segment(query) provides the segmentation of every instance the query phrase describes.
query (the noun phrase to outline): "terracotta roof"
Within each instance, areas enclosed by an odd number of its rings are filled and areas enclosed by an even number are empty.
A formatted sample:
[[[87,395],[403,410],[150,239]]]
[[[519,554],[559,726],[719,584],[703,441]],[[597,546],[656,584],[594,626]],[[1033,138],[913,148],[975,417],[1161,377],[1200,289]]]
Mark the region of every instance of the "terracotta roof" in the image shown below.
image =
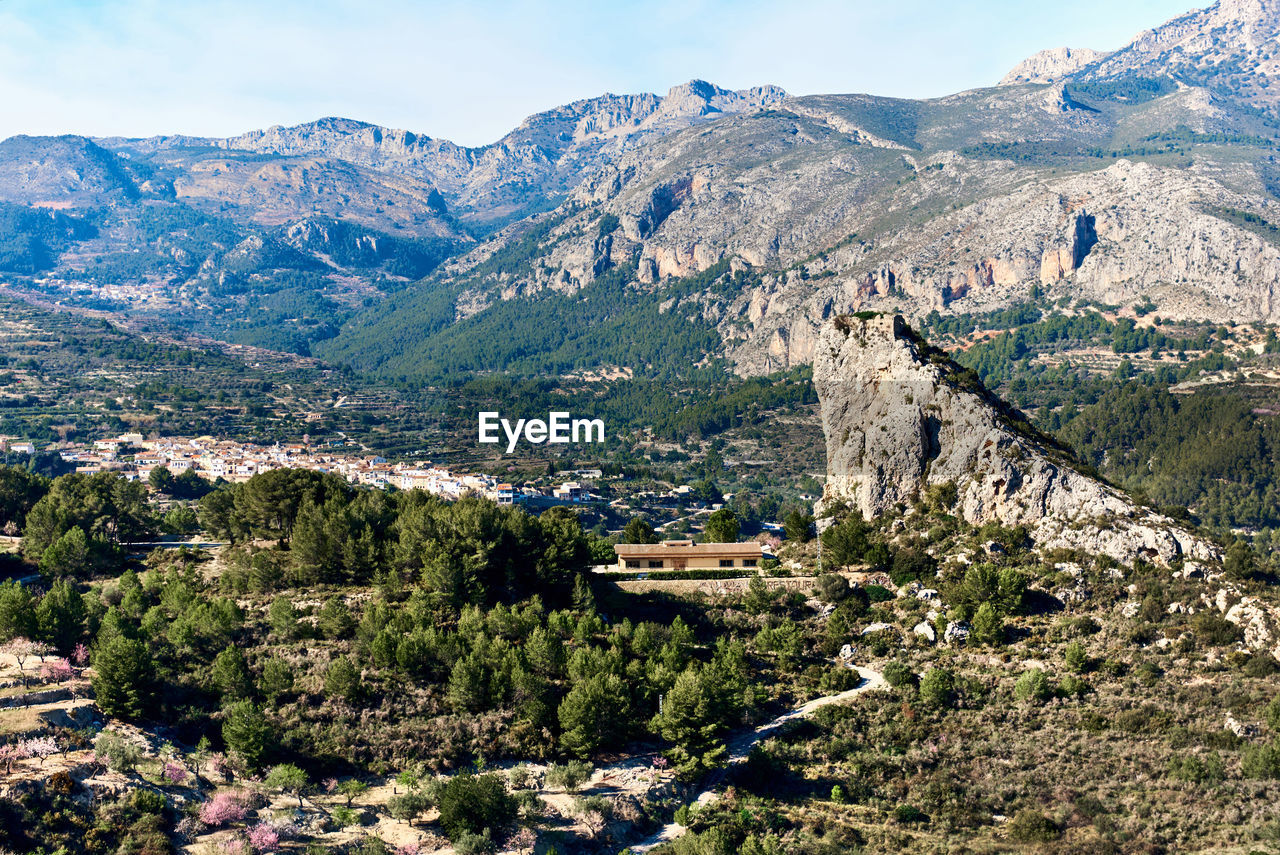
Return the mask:
[[[712,543],[690,544],[685,540],[664,543],[652,544],[615,544],[613,548],[619,557],[639,557],[673,555],[727,555],[757,557],[762,556],[762,547],[758,542],[735,543]]]

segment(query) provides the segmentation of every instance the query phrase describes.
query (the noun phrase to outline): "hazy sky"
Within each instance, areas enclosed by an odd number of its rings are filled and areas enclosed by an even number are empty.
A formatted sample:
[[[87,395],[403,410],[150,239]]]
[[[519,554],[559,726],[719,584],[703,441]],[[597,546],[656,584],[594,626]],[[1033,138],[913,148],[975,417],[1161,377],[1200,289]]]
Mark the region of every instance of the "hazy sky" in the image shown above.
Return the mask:
[[[389,0],[0,0],[0,138],[18,133],[140,136],[167,133],[229,136],[249,129],[339,114],[473,145],[493,141],[534,111],[605,92],[665,91],[673,85],[698,77],[732,89],[773,82],[796,94],[858,92],[915,97],[935,96],[994,83],[1019,59],[1042,48],[1064,45],[1108,50],[1204,0],[1080,0],[1067,4],[1034,4],[1028,0],[858,0],[849,3],[830,0],[661,0],[645,4],[614,0],[425,2]]]

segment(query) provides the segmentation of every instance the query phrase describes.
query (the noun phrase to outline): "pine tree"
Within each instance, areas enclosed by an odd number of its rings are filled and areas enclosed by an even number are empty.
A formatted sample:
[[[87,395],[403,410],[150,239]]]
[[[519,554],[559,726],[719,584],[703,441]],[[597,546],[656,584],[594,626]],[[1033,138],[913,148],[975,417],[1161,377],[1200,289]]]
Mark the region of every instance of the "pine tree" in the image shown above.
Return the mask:
[[[566,752],[585,759],[599,749],[615,743],[624,732],[630,714],[627,688],[615,674],[596,674],[576,683],[564,698],[559,707],[558,716],[562,731],[561,744]]]
[[[482,658],[476,650],[471,655],[458,660],[451,673],[448,686],[449,701],[454,710],[461,713],[482,711],[488,704],[488,675]]]
[[[264,665],[259,684],[262,692],[268,700],[274,702],[282,695],[292,691],[294,684],[294,676],[292,667],[283,659],[277,657],[268,660]]]
[[[6,641],[15,637],[31,637],[35,635],[37,627],[36,605],[29,589],[17,581],[7,580],[0,584],[0,641]]]
[[[657,543],[659,539],[657,533],[645,518],[641,516],[636,516],[629,521],[623,531],[623,542],[629,544],[652,544]]]
[[[793,509],[785,519],[784,524],[786,539],[793,542],[804,543],[809,541],[811,537],[811,532],[814,521],[813,517],[798,509]]]
[[[65,654],[69,654],[83,633],[86,609],[83,597],[67,580],[59,580],[53,584],[35,610],[41,638]]]
[[[233,703],[226,711],[226,718],[222,727],[223,738],[229,750],[238,756],[252,769],[260,768],[263,761],[273,746],[273,732],[261,709],[248,699]]]
[[[732,543],[737,542],[740,531],[740,521],[734,513],[726,508],[722,508],[709,515],[705,527],[705,535],[707,542],[716,543]]]
[[[45,550],[39,561],[40,571],[46,576],[54,579],[65,577],[83,578],[91,575],[94,566],[93,545],[81,527],[75,526],[64,533]]]
[[[991,602],[985,602],[980,605],[973,620],[971,630],[971,637],[978,643],[995,646],[1002,645],[1004,641],[1004,627],[1003,620],[999,612]]]
[[[1088,658],[1084,647],[1078,640],[1069,644],[1064,653],[1065,663],[1070,670],[1075,673],[1083,673],[1088,668]]]
[[[592,614],[596,612],[596,602],[594,593],[589,582],[585,576],[579,575],[574,582],[573,593],[573,603],[575,610]]]
[[[359,669],[346,657],[335,660],[326,672],[325,681],[326,692],[330,695],[344,700],[349,703],[355,703],[359,698],[363,690]]]
[[[283,596],[278,596],[271,603],[268,610],[268,621],[273,632],[281,638],[287,640],[295,638],[298,632],[298,613],[290,600]]]
[[[153,678],[152,664],[143,643],[118,635],[100,644],[92,659],[95,675],[92,682],[98,706],[108,715],[127,720],[136,720],[142,716],[149,703]]]
[[[669,755],[674,763],[678,776],[685,780],[692,780],[708,769],[713,768],[722,762],[727,750],[718,737],[723,727],[715,708],[715,693],[695,664],[690,666],[680,673],[671,689],[663,696],[661,710],[652,720],[651,727],[674,746]]]
[[[222,650],[216,657],[211,667],[210,676],[213,683],[221,693],[224,702],[247,698],[252,695],[253,684],[244,655],[239,648],[234,646]]]

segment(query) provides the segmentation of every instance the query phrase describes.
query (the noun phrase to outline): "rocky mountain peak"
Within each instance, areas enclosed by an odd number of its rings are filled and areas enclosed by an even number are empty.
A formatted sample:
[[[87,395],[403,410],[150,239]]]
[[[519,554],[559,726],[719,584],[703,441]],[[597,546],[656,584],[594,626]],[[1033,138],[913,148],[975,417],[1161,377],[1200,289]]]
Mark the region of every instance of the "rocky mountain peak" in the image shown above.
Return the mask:
[[[1207,8],[1193,10],[1137,35],[1129,44],[1083,69],[1081,73],[1088,79],[1114,79],[1128,76],[1171,77],[1185,84],[1203,86],[1272,107],[1280,103],[1280,94],[1274,84],[1280,77],[1280,52],[1276,48],[1276,40],[1280,33],[1280,0],[1220,0]]]
[[[732,112],[769,106],[786,98],[788,94],[778,86],[766,85],[738,91],[726,90],[706,81],[695,79],[684,84],[672,87],[663,101],[662,110],[670,115],[704,115],[715,112]]]
[[[1043,50],[1021,61],[1000,80],[1000,85],[1023,84],[1031,83],[1038,84],[1054,83],[1105,57],[1107,53],[1089,49],[1060,47]]]
[[[954,513],[974,525],[995,521],[1008,526],[1025,525],[1038,547],[1085,549],[1127,563],[1139,559],[1166,564],[1179,557],[1213,560],[1217,550],[1171,520],[1138,505],[1116,489],[1080,471],[1070,453],[1032,427],[1023,416],[984,388],[975,375],[926,343],[897,315],[864,313],[854,316],[837,316],[823,328],[814,357],[814,383],[818,393],[827,448],[827,482],[822,509],[841,501],[869,519],[910,503],[928,487],[954,486]]]

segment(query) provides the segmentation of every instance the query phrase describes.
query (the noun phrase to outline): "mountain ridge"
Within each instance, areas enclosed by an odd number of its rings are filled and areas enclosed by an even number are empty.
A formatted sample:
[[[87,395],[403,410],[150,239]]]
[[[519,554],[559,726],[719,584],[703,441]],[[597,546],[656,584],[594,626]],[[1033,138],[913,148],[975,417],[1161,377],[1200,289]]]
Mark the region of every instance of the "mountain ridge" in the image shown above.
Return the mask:
[[[225,138],[165,137],[103,140],[103,144],[122,150],[151,155],[169,149],[216,148],[289,156],[325,154],[362,166],[430,182],[449,198],[452,205],[477,223],[527,213],[567,190],[606,155],[639,143],[643,139],[719,115],[776,104],[787,96],[779,87],[767,85],[736,91],[726,90],[700,79],[672,87],[664,97],[649,93],[617,95],[611,93],[575,101],[530,115],[499,140],[473,148],[418,133],[340,117],[327,117],[290,127],[278,125]],[[522,199],[529,186],[547,185],[535,192],[536,200]]]
[[[1280,121],[1250,99],[1218,58],[1266,53],[1280,25],[1277,0],[1229,0],[1161,24],[1110,55],[1054,50],[1024,68],[1054,83],[1013,82],[922,101],[852,94],[791,97],[775,86],[733,91],[695,80],[660,95],[602,95],[536,113],[492,145],[475,148],[348,119],[330,118],[218,140],[177,137],[86,142],[78,155],[66,143],[35,173],[38,156],[10,157],[7,201],[110,210],[177,205],[262,231],[271,241],[295,242],[329,273],[320,293],[351,307],[324,324],[321,351],[361,368],[403,376],[428,348],[425,337],[463,320],[485,341],[504,333],[503,301],[589,300],[588,287],[601,280],[620,314],[674,311],[692,325],[687,341],[718,338],[694,365],[725,358],[739,374],[765,374],[810,362],[822,323],[838,313],[897,309],[907,316],[992,311],[1033,299],[1147,305],[1174,321],[1280,320],[1280,244],[1274,238],[1280,218]],[[324,229],[299,224],[348,219],[385,247],[403,238],[433,243],[413,249],[418,261],[390,279],[382,252],[339,250],[346,258],[377,261],[375,268],[332,266]],[[88,273],[79,260],[95,251],[126,246],[134,232],[106,229],[99,241],[65,252],[59,275],[71,283]],[[171,291],[204,294],[205,281],[168,262],[142,276],[122,260],[130,282],[162,279]],[[159,241],[160,258],[178,241],[189,256],[223,257],[226,245],[191,246],[179,229]],[[267,269],[246,272],[250,289],[273,285],[287,274]],[[408,330],[385,316],[390,309],[432,318]],[[532,334],[523,350],[546,347],[542,334]],[[31,174],[57,193],[38,195]],[[484,370],[506,369],[495,355]]]

